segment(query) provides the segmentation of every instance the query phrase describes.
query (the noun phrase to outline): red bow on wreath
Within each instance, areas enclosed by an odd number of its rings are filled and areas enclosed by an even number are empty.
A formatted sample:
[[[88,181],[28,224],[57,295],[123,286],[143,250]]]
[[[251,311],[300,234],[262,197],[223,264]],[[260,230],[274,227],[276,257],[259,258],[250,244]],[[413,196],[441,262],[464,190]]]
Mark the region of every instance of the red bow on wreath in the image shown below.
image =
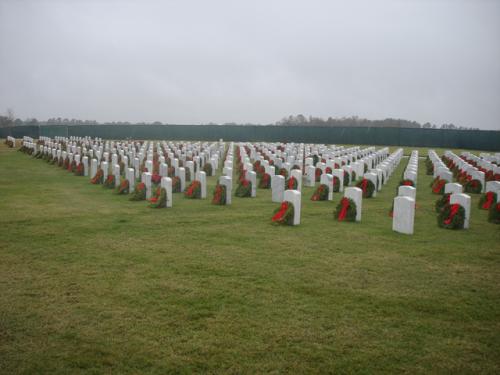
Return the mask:
[[[345,219],[347,212],[348,209],[350,205],[349,199],[344,197],[343,199],[342,197],[341,204],[342,204],[340,212],[338,218],[339,221],[343,221]]]
[[[458,213],[460,206],[459,204],[452,204],[451,207],[450,213],[448,218],[444,220],[444,224],[448,225],[451,224],[452,221],[455,215]]]
[[[280,210],[272,217],[272,221],[274,222],[282,220],[282,219],[286,213],[288,206],[289,203],[287,201],[283,201],[281,205]]]
[[[494,197],[494,193],[492,192],[487,192],[486,195],[486,199],[482,207],[484,209],[489,209],[491,206],[493,202]]]

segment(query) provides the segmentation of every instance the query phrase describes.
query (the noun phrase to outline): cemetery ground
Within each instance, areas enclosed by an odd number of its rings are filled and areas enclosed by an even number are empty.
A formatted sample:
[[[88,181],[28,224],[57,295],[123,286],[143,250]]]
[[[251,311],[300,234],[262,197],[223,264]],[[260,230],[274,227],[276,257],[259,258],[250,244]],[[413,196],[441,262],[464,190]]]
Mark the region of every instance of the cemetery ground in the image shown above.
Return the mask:
[[[422,158],[419,169],[414,236],[393,233],[388,212],[407,159],[403,159],[393,176],[376,198],[363,200],[362,223],[340,223],[333,220],[333,212],[343,194],[335,193],[333,202],[311,202],[312,188],[303,188],[301,225],[295,227],[271,225],[270,219],[277,204],[271,202],[271,191],[258,189],[257,198],[233,198],[232,206],[214,206],[207,200],[189,200],[175,193],[173,209],[150,210],[145,202],[134,202],[54,166],[0,145],[0,374],[94,374],[237,373],[490,373],[500,373],[500,229],[487,221],[487,212],[477,209],[479,195],[473,195],[470,230],[450,231],[437,227],[434,203],[439,196],[432,195]],[[209,177],[208,195],[210,199],[217,177]],[[406,156],[414,148],[405,148]]]

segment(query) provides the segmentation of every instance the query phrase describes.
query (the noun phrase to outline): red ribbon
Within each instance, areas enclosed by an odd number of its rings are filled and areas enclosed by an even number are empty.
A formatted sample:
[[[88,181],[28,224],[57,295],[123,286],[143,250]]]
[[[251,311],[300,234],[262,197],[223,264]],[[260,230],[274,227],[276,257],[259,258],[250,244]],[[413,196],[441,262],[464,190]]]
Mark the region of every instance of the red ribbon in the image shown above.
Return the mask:
[[[272,217],[272,221],[274,222],[282,220],[288,208],[288,203],[287,201],[283,201],[281,205],[280,210]]]
[[[295,182],[295,178],[293,177],[291,177],[288,182],[288,189],[293,189],[295,188],[294,184],[295,186],[294,180]]]
[[[448,218],[444,220],[444,224],[447,225],[449,225],[452,221],[453,217],[458,213],[460,206],[459,204],[454,204],[450,206],[452,207],[451,208],[450,213]]]
[[[491,206],[493,202],[494,196],[494,192],[487,192],[486,195],[486,200],[483,205],[482,208],[485,209],[489,209]]]
[[[446,180],[438,180],[433,189],[433,192],[437,194],[438,193],[440,192],[443,187],[447,182]]]
[[[361,187],[364,195],[366,192],[368,181],[367,179],[363,179],[361,185]]]
[[[345,219],[347,212],[348,209],[350,205],[349,199],[344,197],[341,201],[341,210],[339,214],[338,219],[339,221],[343,221]]]

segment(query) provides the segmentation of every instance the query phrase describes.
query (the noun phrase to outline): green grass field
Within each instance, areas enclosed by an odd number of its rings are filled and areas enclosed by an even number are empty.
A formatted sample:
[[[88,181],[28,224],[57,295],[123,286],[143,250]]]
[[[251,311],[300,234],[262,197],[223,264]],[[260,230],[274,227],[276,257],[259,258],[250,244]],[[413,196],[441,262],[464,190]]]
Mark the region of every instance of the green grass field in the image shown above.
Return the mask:
[[[478,196],[473,196],[470,230],[454,231],[438,228],[433,205],[438,196],[431,194],[423,160],[420,164],[414,236],[392,233],[388,211],[407,158],[403,159],[398,169],[376,198],[364,199],[362,223],[340,223],[333,220],[333,212],[342,195],[336,192],[333,202],[311,202],[312,188],[303,189],[302,222],[297,228],[271,225],[270,218],[277,205],[271,202],[271,190],[259,190],[257,199],[233,198],[233,206],[212,206],[209,200],[189,200],[175,193],[173,209],[152,210],[143,202],[131,202],[66,171],[6,147],[0,144],[0,374],[76,374],[263,373],[409,373],[500,374],[500,227],[487,222],[487,212],[477,209]],[[215,176],[209,179],[209,198],[215,183]]]

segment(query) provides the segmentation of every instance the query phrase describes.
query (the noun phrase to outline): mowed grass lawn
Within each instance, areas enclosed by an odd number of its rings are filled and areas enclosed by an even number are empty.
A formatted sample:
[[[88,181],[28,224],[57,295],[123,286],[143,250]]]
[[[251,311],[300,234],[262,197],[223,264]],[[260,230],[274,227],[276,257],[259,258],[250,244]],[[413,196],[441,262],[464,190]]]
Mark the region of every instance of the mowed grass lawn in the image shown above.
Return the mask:
[[[332,214],[342,194],[336,193],[333,202],[310,202],[312,188],[303,189],[302,222],[299,227],[281,227],[270,224],[270,218],[277,205],[271,202],[269,190],[259,190],[257,199],[233,198],[233,206],[212,206],[209,200],[189,200],[175,193],[173,209],[150,210],[145,202],[131,202],[66,171],[0,145],[0,374],[71,374],[264,373],[421,373],[499,374],[500,370],[500,227],[487,222],[487,212],[477,209],[479,197],[474,195],[470,229],[458,231],[437,228],[434,200],[422,160],[419,170],[415,236],[393,233],[388,211],[407,158],[402,163],[378,197],[364,200],[362,223],[337,223]],[[210,177],[209,198],[216,178]]]

